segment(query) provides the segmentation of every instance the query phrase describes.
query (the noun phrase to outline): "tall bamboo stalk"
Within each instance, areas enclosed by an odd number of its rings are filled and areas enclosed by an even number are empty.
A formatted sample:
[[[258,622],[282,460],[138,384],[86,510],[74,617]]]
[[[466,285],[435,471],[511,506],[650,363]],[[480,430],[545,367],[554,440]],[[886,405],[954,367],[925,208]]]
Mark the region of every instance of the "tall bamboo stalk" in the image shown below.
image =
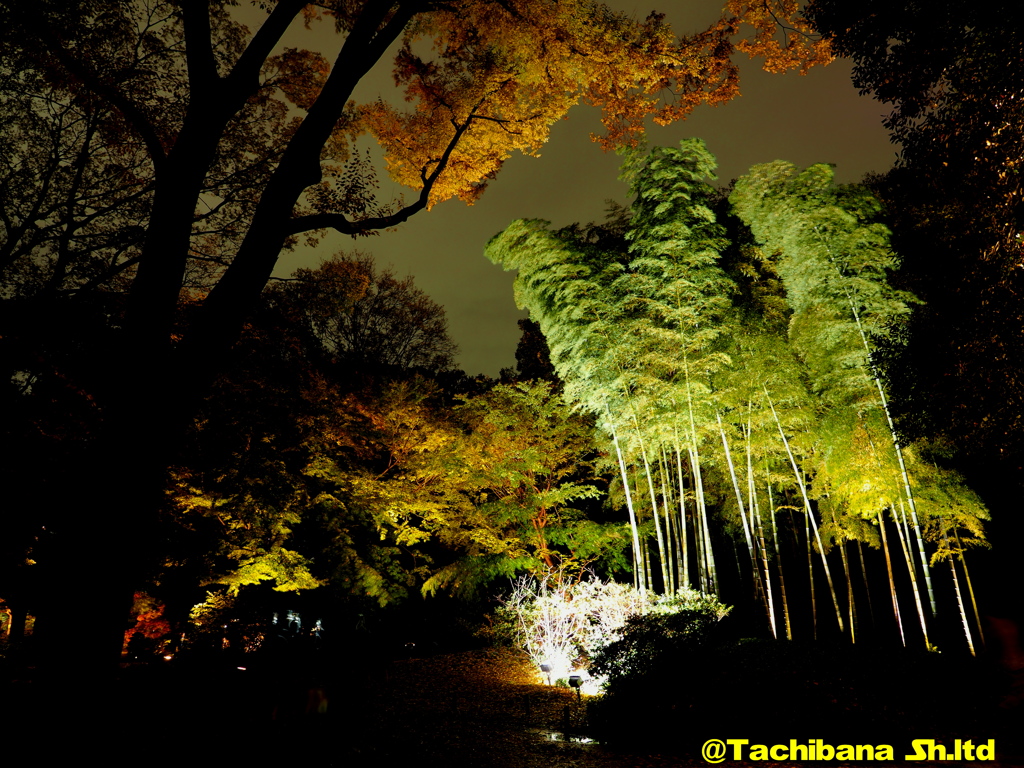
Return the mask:
[[[792,640],[792,633],[790,615],[781,560],[781,552],[779,541],[774,502],[772,496],[770,476],[768,472],[766,459],[766,482],[769,504],[769,509],[776,552],[776,563],[780,586],[780,595],[783,607],[784,620],[787,640]]]
[[[681,577],[679,581],[681,587],[689,588],[689,564],[685,501],[685,488],[680,447],[677,435],[674,445],[676,457],[678,480],[678,487],[680,511],[680,522],[679,529],[681,541],[680,547],[681,551]]]
[[[674,542],[673,535],[672,517],[670,513],[670,493],[667,482],[664,447],[662,444],[659,454],[659,477],[661,488],[662,512],[664,519],[666,546],[665,550],[667,579],[666,584],[666,594],[672,595],[676,593],[673,547]]]
[[[962,545],[960,541],[958,533],[953,532],[957,542],[959,553],[959,558],[963,566],[968,588],[972,603],[973,611],[981,645],[983,649],[986,645],[984,637],[982,624],[973,588]]]
[[[767,552],[755,486],[752,457],[751,442],[751,430],[748,411],[748,421],[746,439],[746,447],[748,490],[748,504],[752,512],[752,526],[756,525],[757,539],[762,559],[763,575],[763,583],[765,590],[766,608],[771,630],[774,638],[778,638],[774,604],[774,597],[771,582]]]
[[[637,520],[633,504],[627,472],[614,423],[609,409],[606,402],[605,408],[619,467],[626,500],[633,545],[633,557],[635,580],[635,585],[640,593],[642,600],[646,605],[647,584],[643,576],[642,557],[638,532]]]
[[[951,554],[949,561],[961,621],[965,636],[971,655],[976,656],[973,640],[964,606],[958,577],[954,562],[953,556]]]
[[[744,503],[733,463],[729,446],[720,414],[716,413],[716,416],[723,445],[724,452],[737,501],[744,534],[752,566],[752,574],[756,591],[760,591],[760,575],[756,560],[753,541],[746,516]]]
[[[903,519],[903,526],[901,527],[899,518],[895,518],[895,509],[891,510],[895,519],[897,531],[899,535],[901,546],[910,577],[917,611],[926,647],[932,649],[928,634],[928,628],[920,591],[917,580],[917,576],[912,554],[909,547],[909,530],[907,526],[906,515],[903,509],[902,499],[899,499],[900,512]]]
[[[865,587],[872,627],[876,627],[870,588],[867,576],[867,572],[862,542],[857,541],[857,548],[861,569],[862,579]]]
[[[824,550],[813,514],[802,475],[800,472],[773,403],[765,387],[764,391],[774,417],[777,427],[799,487],[803,501],[807,520],[813,530],[826,575],[839,627],[841,633],[845,633],[844,624],[829,566],[827,562]],[[810,540],[808,535],[808,545],[810,548]],[[813,589],[813,574],[812,576],[812,591]]]
[[[846,540],[839,541],[838,536],[840,532],[839,526],[834,512],[830,508],[830,512],[837,535],[837,547],[840,552],[843,568],[848,590],[848,618],[851,643],[856,643],[856,638],[855,619],[856,615],[855,606],[854,595],[849,564],[845,547]]]
[[[690,448],[690,455],[691,470],[694,475],[697,509],[700,520],[700,527],[702,539],[702,547],[707,573],[707,592],[720,596],[719,591],[714,554],[711,544],[706,505],[705,501],[702,478],[699,468],[699,456],[695,448]]]
[[[755,537],[755,549],[760,549],[763,571],[761,583],[764,588],[765,609],[768,613],[768,622],[771,626],[771,636],[778,640],[778,630],[775,624],[775,598],[771,586],[771,573],[768,569],[768,551],[765,545],[765,533],[761,523],[761,509],[758,503],[757,484],[754,478],[754,458],[751,443],[752,428],[751,423],[752,404],[749,399],[746,403],[746,429],[745,438],[746,460],[746,505],[751,511],[751,529]]]
[[[890,512],[900,541],[901,547],[910,578],[913,596],[926,647],[931,648],[928,638],[928,627],[922,604],[920,591],[916,575],[916,570],[913,559],[908,550],[907,541],[910,537],[910,531],[906,518],[905,511],[902,515],[902,519],[897,515],[896,506],[890,506]],[[869,446],[877,467],[881,470],[883,466],[869,430],[865,429]],[[902,513],[903,509],[903,498],[898,492],[896,501]],[[897,600],[895,589],[890,575],[891,588],[893,592],[893,599]],[[885,543],[885,530],[883,526],[883,543]],[[902,622],[900,626],[901,638],[903,635]],[[887,565],[892,566],[887,558]],[[888,548],[885,555],[889,557]]]
[[[880,511],[877,514],[878,522],[881,534],[887,569],[894,614],[897,621],[902,644],[906,648],[906,642],[903,624],[899,608],[898,599],[894,579],[888,540],[885,529],[885,521]]]
[[[844,289],[867,357],[870,375],[877,389],[882,409],[887,421],[903,484],[903,489],[911,514],[915,535],[920,564],[924,575],[931,613],[933,617],[936,613],[936,605],[928,560],[926,554],[915,502],[905,462],[902,448],[897,435],[884,390],[880,378],[874,370],[872,360],[872,352],[857,308],[849,289],[844,284]],[[838,266],[830,254],[829,259],[838,272]]]
[[[634,411],[633,419],[644,467],[644,469],[652,505],[652,517],[654,523],[659,556],[663,593],[669,594],[669,581],[665,542],[660,522],[659,508],[649,460],[637,417]]]
[[[696,478],[694,477],[695,512],[693,516],[694,537],[700,588],[701,592],[710,593],[710,580],[708,575],[707,560],[705,553],[705,542],[699,505],[697,501]],[[692,473],[692,456],[688,447],[688,460],[691,464],[691,475]]]
[[[704,539],[704,551],[707,559],[710,590],[715,596],[720,596],[715,570],[715,562],[711,545],[699,458],[699,451],[688,368],[688,359],[684,353],[683,357],[685,384],[690,430],[690,450],[691,470],[694,474],[697,497],[698,512],[701,516]]]

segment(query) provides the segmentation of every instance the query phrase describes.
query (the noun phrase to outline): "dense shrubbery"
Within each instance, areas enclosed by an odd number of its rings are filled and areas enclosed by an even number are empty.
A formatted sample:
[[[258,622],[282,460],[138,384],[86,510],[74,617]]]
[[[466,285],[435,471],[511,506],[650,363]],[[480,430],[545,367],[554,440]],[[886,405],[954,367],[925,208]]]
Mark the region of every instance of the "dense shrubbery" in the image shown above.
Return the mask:
[[[784,743],[819,738],[831,743],[909,744],[910,738],[991,738],[1001,726],[993,721],[1000,682],[998,674],[982,661],[895,648],[833,647],[817,643],[732,638],[729,622],[715,622],[691,611],[668,616],[643,616],[630,621],[620,642],[609,645],[593,662],[610,676],[605,697],[590,704],[590,724],[602,742],[639,745],[646,749],[695,754],[708,738],[748,738],[754,743]]]
[[[714,636],[715,626],[725,613],[705,599],[687,607],[680,607],[673,611],[664,611],[630,617],[620,631],[620,637],[600,648],[591,661],[591,673],[608,679],[608,687],[643,680],[661,673],[660,667],[666,659],[673,658],[701,648]]]

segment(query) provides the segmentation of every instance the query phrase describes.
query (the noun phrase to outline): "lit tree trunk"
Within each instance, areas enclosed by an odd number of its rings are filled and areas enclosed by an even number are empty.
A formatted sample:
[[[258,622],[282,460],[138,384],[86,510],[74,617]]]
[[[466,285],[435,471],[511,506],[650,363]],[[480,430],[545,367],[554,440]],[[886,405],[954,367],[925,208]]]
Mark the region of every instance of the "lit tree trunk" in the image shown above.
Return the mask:
[[[812,611],[813,629],[813,638],[816,642],[818,638],[817,627],[817,617],[815,587],[814,579],[812,546],[810,532],[810,513],[805,509],[805,541],[807,549],[807,563]]]
[[[876,625],[870,588],[867,576],[865,559],[863,552],[863,546],[861,542],[857,541],[857,548],[861,570],[862,578],[865,587],[869,608],[869,613],[871,618],[872,626],[875,627]]]
[[[720,435],[722,440],[724,453],[737,502],[752,568],[752,574],[756,593],[760,591],[760,575],[750,529],[746,518],[745,507],[742,496],[724,429],[720,415],[716,413]]]
[[[851,643],[856,643],[856,614],[855,601],[849,565],[845,546],[846,542],[844,541],[838,544],[840,550],[843,567],[848,589],[848,618]]]
[[[965,577],[968,586],[968,590],[971,598],[973,611],[981,645],[985,648],[985,642],[982,624],[969,572],[966,561],[964,557],[963,550],[958,534],[955,535],[959,552],[959,557],[964,569]]]
[[[661,445],[659,453],[659,476],[661,485],[662,511],[665,527],[667,564],[669,577],[668,594],[673,595],[677,592],[678,581],[677,577],[678,553],[678,531],[671,512],[672,502],[666,455],[664,445]]]
[[[652,582],[652,572],[650,560],[649,546],[647,538],[641,538],[641,547],[646,584],[650,585]]]
[[[701,518],[701,524],[704,540],[704,552],[708,567],[709,587],[708,591],[718,596],[719,592],[715,570],[715,563],[710,540],[702,478],[700,468],[697,436],[691,391],[689,380],[688,360],[684,354],[683,360],[686,385],[687,405],[690,429],[690,453],[691,469],[694,474],[697,499],[698,512]]]
[[[911,514],[920,562],[924,576],[932,616],[936,615],[936,605],[929,567],[917,513],[916,505],[904,459],[903,451],[899,441],[880,379],[872,368],[869,374],[877,389],[882,409],[885,415],[900,470],[904,492]],[[847,288],[846,294],[859,334],[867,356],[869,369],[871,365],[871,349],[857,309]],[[830,255],[830,261],[835,265]]]
[[[694,478],[695,512],[693,516],[694,535],[700,591],[707,593],[711,593],[711,585],[705,552],[705,542],[699,504],[696,499],[697,492],[696,487],[696,475]],[[692,452],[688,450],[688,458],[692,472]]]
[[[633,416],[634,426],[637,432],[637,437],[652,505],[652,516],[655,528],[656,540],[658,548],[663,589],[663,594],[670,594],[670,584],[665,542],[660,521],[659,507],[650,465],[645,446],[640,430],[639,423],[634,412]]]
[[[691,451],[691,468],[694,473],[697,495],[697,503],[702,539],[703,554],[706,566],[708,585],[707,592],[719,595],[715,560],[710,538],[710,534],[701,473],[699,467],[699,455],[695,446]]]
[[[951,554],[948,560],[950,566],[958,608],[964,633],[971,655],[976,656],[973,640],[964,606],[960,585],[954,562],[954,556]]]
[[[774,597],[771,582],[767,552],[759,507],[757,499],[753,467],[751,443],[751,427],[749,419],[749,402],[748,404],[748,421],[746,439],[747,472],[749,505],[752,516],[752,528],[756,524],[756,529],[762,561],[763,575],[762,582],[765,588],[766,608],[771,629],[774,638],[778,639],[774,603]]]

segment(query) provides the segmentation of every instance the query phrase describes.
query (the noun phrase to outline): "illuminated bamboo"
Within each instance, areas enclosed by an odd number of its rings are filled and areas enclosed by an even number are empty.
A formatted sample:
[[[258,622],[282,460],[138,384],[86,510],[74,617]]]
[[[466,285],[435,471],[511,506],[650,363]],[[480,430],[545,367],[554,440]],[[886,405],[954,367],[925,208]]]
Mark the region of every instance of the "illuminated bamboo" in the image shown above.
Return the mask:
[[[902,450],[891,415],[886,396],[880,379],[873,369],[871,349],[858,310],[848,287],[844,284],[843,288],[863,346],[867,355],[868,369],[864,374],[875,383],[882,409],[887,421],[903,484],[903,489],[910,511],[916,540],[919,559],[924,576],[932,616],[936,615],[936,605],[929,566],[926,554],[915,502]],[[839,274],[844,277],[827,244],[817,227],[813,227],[825,246],[830,262]]]
[[[841,633],[845,632],[843,620],[832,578],[820,537],[807,494],[805,484],[802,477],[776,411],[765,387],[765,392],[788,457],[799,487],[804,504],[806,518],[813,530],[826,575],[839,627]],[[812,573],[811,584],[813,595],[813,575]],[[808,534],[808,546],[810,549],[810,540]]]
[[[685,495],[685,488],[681,454],[679,446],[678,437],[674,441],[678,479],[678,488],[680,511],[680,521],[679,530],[681,541],[680,547],[681,551],[681,571],[682,577],[679,582],[682,588],[689,588],[689,576],[688,540],[686,522]]]
[[[663,593],[668,594],[670,589],[665,543],[661,526],[657,498],[646,449],[637,418],[634,411],[633,417],[634,425],[637,433],[637,437],[652,505],[652,517],[654,523],[660,563]]]
[[[888,540],[885,529],[885,520],[879,510],[877,517],[881,535],[885,557],[893,607],[899,630],[902,644],[906,648],[906,642],[902,620],[899,608],[897,594],[894,579]]]
[[[963,566],[968,588],[972,603],[973,611],[980,642],[983,649],[986,645],[976,599],[963,550],[958,534],[954,530],[954,535],[956,539],[958,547],[960,561]]]
[[[627,472],[611,413],[606,404],[605,409],[619,467],[626,500],[628,514],[632,537],[635,584],[645,602],[647,591],[646,582],[643,577],[642,560],[638,530],[637,521],[631,495]]]
[[[749,402],[748,405],[748,419],[746,439],[747,474],[748,482],[749,506],[752,512],[752,527],[756,523],[756,529],[762,561],[763,571],[763,581],[767,612],[773,637],[777,639],[778,635],[774,610],[774,597],[771,582],[761,517],[756,493],[752,459],[751,439],[751,427],[749,419]]]
[[[717,419],[725,456],[730,476],[736,497],[745,538],[752,565],[752,574],[755,584],[755,589],[759,588],[760,575],[756,560],[753,541],[747,519],[743,500],[731,455],[731,453],[720,414],[716,413]]]
[[[772,531],[776,552],[776,563],[780,584],[780,595],[783,607],[784,620],[787,640],[792,640],[792,634],[791,623],[781,558],[775,510],[771,488],[770,476],[767,470],[767,461],[766,463],[766,482],[769,504],[769,510],[772,527]]]
[[[954,559],[951,554],[949,561],[959,612],[965,636],[971,655],[976,656],[973,640],[964,606],[958,577],[954,563]]]
[[[907,525],[906,516],[901,499],[899,499],[900,512],[903,519],[903,526],[901,527],[899,518],[895,517],[895,509],[892,510],[903,553],[910,577],[916,607],[926,647],[931,650],[926,617],[917,580],[917,576],[912,554],[909,547],[909,529]]]

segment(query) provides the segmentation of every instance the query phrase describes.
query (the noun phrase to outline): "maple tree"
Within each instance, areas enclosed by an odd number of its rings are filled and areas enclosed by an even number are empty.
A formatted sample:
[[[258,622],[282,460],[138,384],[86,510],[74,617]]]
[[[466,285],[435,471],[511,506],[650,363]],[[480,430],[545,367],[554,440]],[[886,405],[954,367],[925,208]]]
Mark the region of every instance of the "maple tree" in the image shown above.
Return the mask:
[[[599,524],[584,501],[601,495],[591,475],[591,429],[584,419],[570,413],[547,382],[489,385],[481,394],[456,396],[442,387],[452,379],[445,369],[432,381],[414,342],[402,367],[393,364],[383,373],[377,361],[394,349],[390,337],[362,347],[363,355],[339,370],[331,329],[368,297],[372,301],[360,321],[402,329],[406,311],[433,307],[440,332],[420,352],[447,348],[444,314],[407,280],[399,284],[383,275],[385,287],[405,286],[378,307],[369,293],[372,259],[357,259],[336,258],[265,291],[263,304],[233,351],[228,372],[220,378],[189,435],[188,449],[174,470],[162,531],[167,539],[163,566],[154,574],[152,591],[166,601],[171,619],[191,634],[195,628],[186,622],[187,609],[206,593],[205,606],[235,609],[268,593],[318,590],[336,613],[345,605],[392,605],[422,592],[472,595],[505,574],[562,572],[576,576],[595,563],[614,568],[622,541],[620,526]]]
[[[620,554],[626,538],[620,526],[598,523],[588,512],[587,500],[600,498],[603,494],[593,474],[594,451],[593,426],[584,418],[571,412],[551,383],[539,381],[497,385],[487,392],[464,398],[454,410],[466,436],[458,447],[463,477],[462,483],[473,502],[472,515],[450,526],[443,537],[458,546],[461,556],[455,563],[433,575],[424,588],[432,592],[453,584],[467,593],[497,578],[525,572],[540,578],[580,578],[585,569],[599,565],[612,569],[621,567]]]

